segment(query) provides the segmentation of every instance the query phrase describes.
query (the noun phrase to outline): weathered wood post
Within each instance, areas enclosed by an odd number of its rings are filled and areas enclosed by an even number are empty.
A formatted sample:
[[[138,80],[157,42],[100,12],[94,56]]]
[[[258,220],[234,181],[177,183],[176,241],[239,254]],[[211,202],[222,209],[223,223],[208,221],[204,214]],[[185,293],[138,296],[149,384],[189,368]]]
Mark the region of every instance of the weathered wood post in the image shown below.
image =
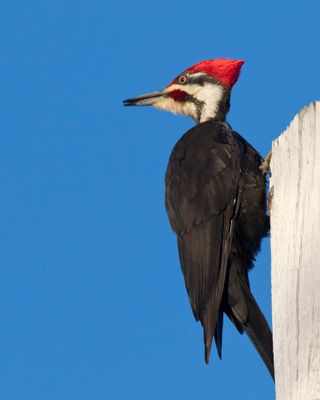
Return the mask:
[[[272,291],[274,346],[276,385],[276,400],[320,400],[320,101],[306,107],[297,115],[283,134],[273,142],[272,150],[271,171],[272,175],[270,185],[274,191],[271,212]]]

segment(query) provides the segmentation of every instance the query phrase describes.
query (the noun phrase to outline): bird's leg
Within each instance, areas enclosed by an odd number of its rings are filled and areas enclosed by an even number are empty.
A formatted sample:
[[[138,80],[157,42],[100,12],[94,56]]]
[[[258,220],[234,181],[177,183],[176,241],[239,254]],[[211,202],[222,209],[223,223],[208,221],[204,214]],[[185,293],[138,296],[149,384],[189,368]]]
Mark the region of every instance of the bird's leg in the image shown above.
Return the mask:
[[[270,172],[270,164],[272,155],[272,151],[270,151],[266,156],[263,161],[259,168],[263,174]]]
[[[263,175],[270,173],[270,164],[272,155],[272,151],[270,151],[266,156],[260,166],[261,167],[259,167]],[[273,184],[270,188],[268,196],[268,207],[270,213],[272,206],[272,202],[274,193],[274,189]]]

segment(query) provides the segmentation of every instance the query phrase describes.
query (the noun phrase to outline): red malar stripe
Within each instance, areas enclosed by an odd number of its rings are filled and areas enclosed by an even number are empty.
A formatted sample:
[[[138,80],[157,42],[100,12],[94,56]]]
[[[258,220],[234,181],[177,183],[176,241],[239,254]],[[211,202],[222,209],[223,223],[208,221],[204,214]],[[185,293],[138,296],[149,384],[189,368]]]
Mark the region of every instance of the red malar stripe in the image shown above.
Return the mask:
[[[167,96],[171,98],[175,101],[183,101],[187,94],[186,92],[178,89],[175,89],[168,93],[167,92]]]

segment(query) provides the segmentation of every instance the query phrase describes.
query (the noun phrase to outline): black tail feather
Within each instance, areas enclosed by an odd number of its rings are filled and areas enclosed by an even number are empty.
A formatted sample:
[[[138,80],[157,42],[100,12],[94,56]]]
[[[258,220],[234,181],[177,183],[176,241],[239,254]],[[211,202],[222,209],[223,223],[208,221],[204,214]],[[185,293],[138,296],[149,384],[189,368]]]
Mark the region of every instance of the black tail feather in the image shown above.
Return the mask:
[[[242,329],[245,331],[261,357],[274,380],[273,340],[272,333],[264,316],[254,298],[246,282],[246,274],[240,265],[233,264],[230,270],[228,286],[228,292],[227,307],[226,313],[241,333],[238,325],[242,325]]]
[[[221,360],[222,356],[222,340],[223,322],[223,312],[220,308],[217,321],[215,329],[215,341],[218,354],[218,355]]]
[[[258,306],[255,300],[250,292],[248,291],[247,295],[248,315],[248,319],[244,326],[245,331],[257,350],[269,371],[274,381],[274,370],[273,347],[273,342],[272,333],[264,316]]]

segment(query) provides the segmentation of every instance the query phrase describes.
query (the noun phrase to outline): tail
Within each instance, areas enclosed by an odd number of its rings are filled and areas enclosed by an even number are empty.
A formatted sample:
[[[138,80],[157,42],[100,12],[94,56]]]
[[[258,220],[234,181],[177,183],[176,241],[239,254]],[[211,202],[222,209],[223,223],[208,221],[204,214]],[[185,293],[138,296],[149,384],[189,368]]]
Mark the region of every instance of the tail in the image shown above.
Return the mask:
[[[222,359],[222,340],[223,322],[223,312],[220,308],[217,321],[215,329],[215,334],[214,334],[216,346],[219,358]]]
[[[261,357],[269,371],[274,381],[274,369],[273,346],[273,342],[272,333],[266,320],[264,316],[249,290],[247,294],[248,318],[247,322],[243,325],[245,331]]]
[[[246,279],[236,266],[234,271],[230,273],[230,277],[228,289],[228,310],[227,314],[231,320],[239,330],[239,324],[242,325],[243,330],[245,331],[261,357],[269,371],[273,380],[274,380],[273,340],[272,333],[264,316],[254,298],[246,282],[247,278]]]

